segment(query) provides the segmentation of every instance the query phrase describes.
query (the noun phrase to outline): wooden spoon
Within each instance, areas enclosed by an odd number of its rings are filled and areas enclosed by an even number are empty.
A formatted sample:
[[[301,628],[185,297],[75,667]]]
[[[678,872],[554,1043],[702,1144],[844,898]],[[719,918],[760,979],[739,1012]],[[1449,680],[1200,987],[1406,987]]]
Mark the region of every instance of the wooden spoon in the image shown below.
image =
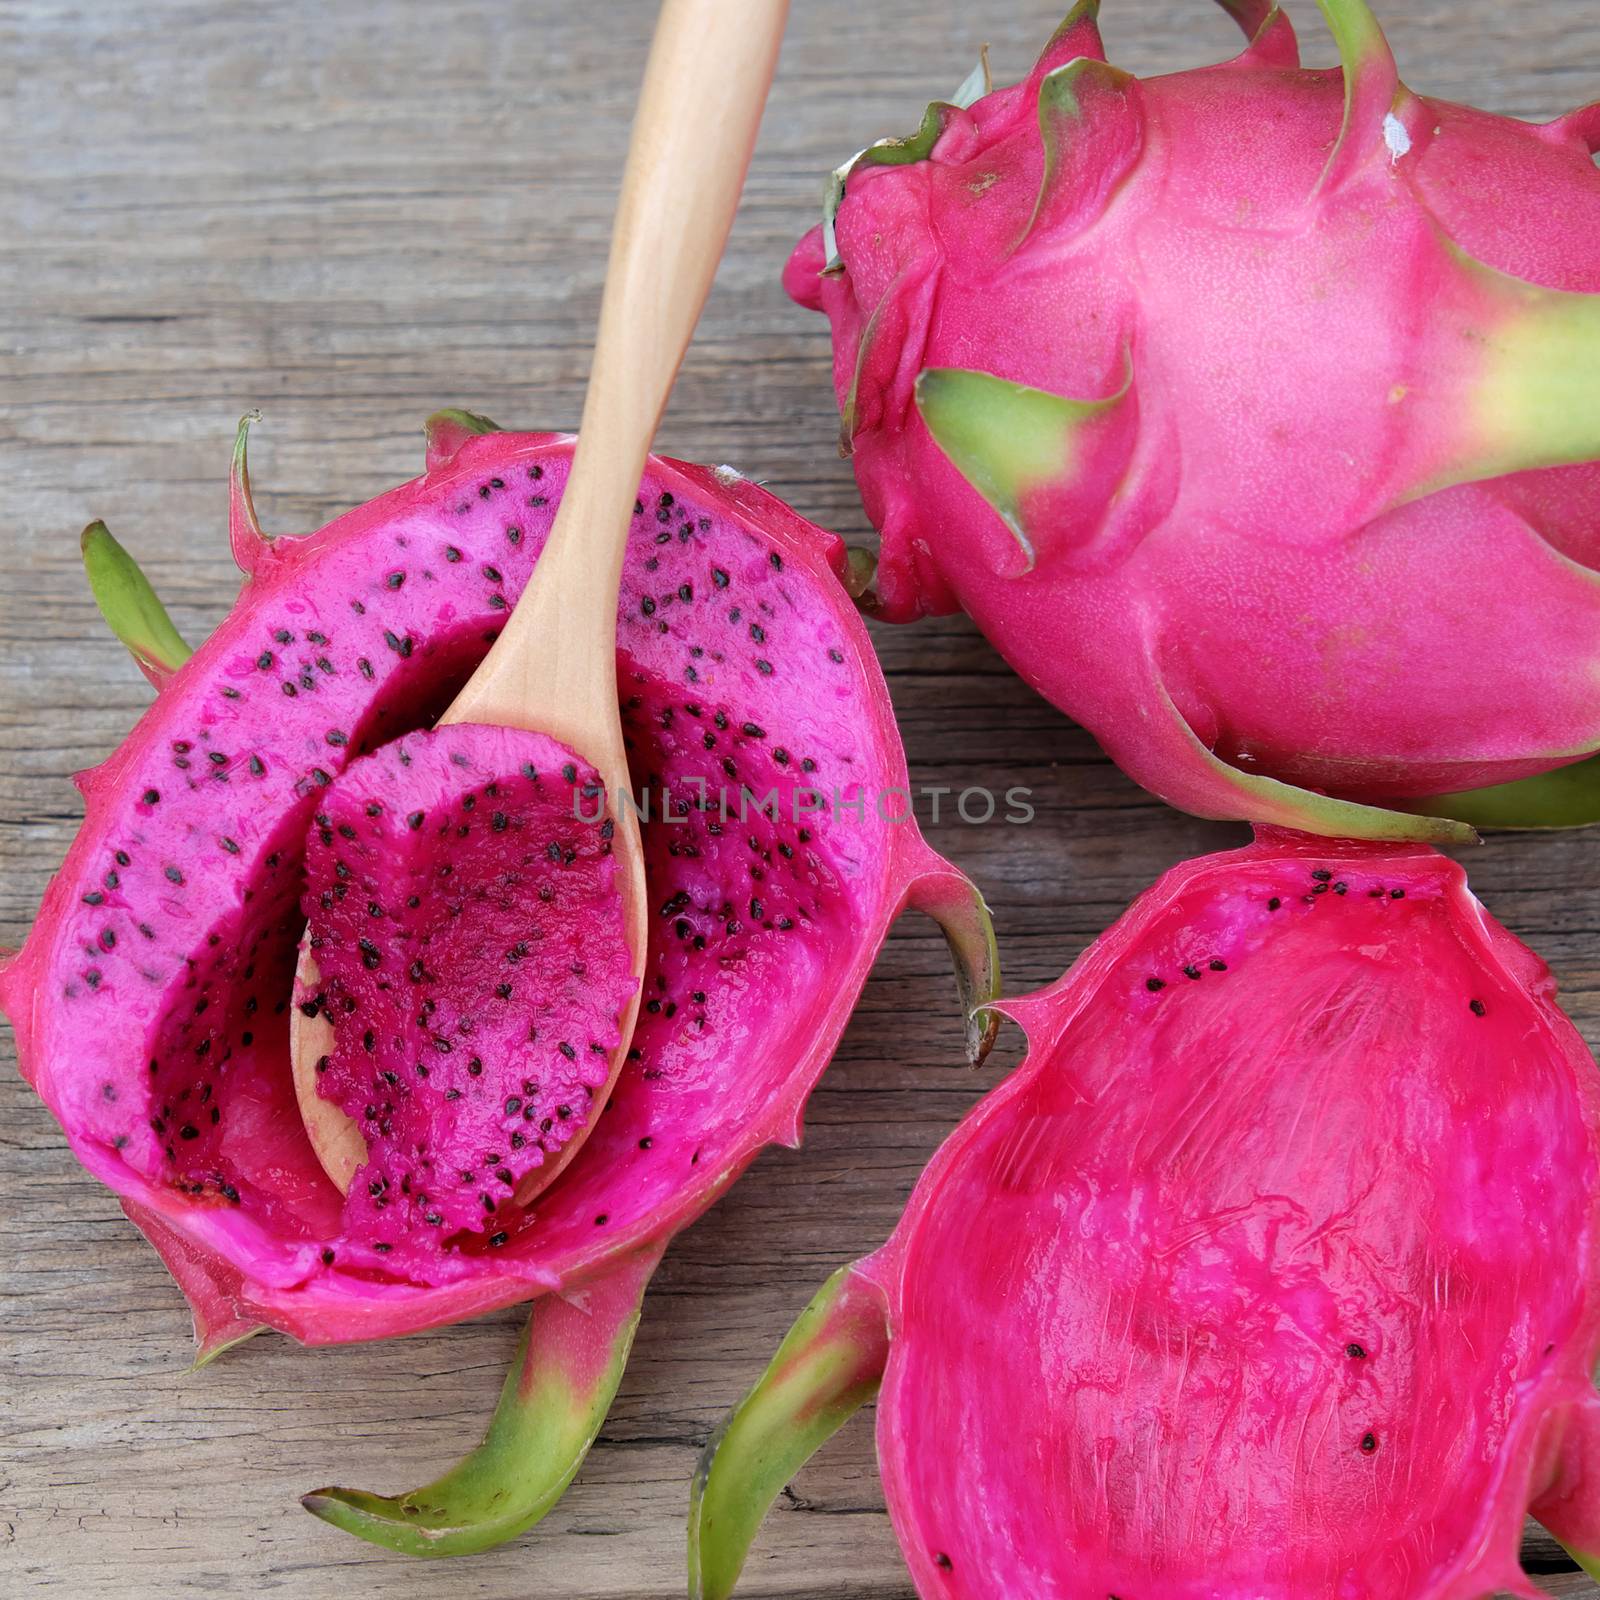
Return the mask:
[[[776,60],[789,0],[663,0],[637,108],[618,206],[587,396],[567,484],[544,551],[502,634],[439,723],[499,724],[548,733],[591,762],[613,798],[628,792],[629,778],[616,689],[616,626],[620,575],[646,455],[727,240]],[[291,1014],[290,1050],[300,1110],[317,1157],[342,1192],[368,1157],[357,1123],[317,1093],[315,1063],[333,1050],[333,1029],[321,1014],[307,1018],[296,1005]],[[642,986],[648,929],[642,848],[632,807],[612,802],[614,842],[635,976]],[[621,1023],[621,1038],[587,1124],[557,1154],[525,1178],[515,1197],[522,1204],[553,1180],[593,1128],[627,1052],[641,995],[638,990]],[[303,946],[296,991],[315,991],[320,975]]]

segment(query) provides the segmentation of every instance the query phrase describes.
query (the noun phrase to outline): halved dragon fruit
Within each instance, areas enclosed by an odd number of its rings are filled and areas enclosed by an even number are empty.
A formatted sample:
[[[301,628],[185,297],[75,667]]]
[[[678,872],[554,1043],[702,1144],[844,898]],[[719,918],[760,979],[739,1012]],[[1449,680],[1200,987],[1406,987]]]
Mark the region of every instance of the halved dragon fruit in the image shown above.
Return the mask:
[[[905,761],[875,656],[842,584],[844,546],[732,472],[652,458],[641,491],[618,604],[618,672],[632,773],[639,787],[652,921],[642,1009],[624,1070],[577,1159],[527,1208],[513,1191],[582,1078],[577,1024],[526,1069],[535,1086],[480,1105],[466,1039],[475,1027],[504,1042],[518,1002],[536,1027],[538,998],[489,979],[475,991],[432,996],[452,1026],[443,1049],[394,1055],[452,1069],[367,1119],[352,1069],[331,1063],[322,1088],[356,1117],[373,1163],[348,1201],[313,1154],[289,1069],[290,999],[312,834],[314,935],[365,938],[319,889],[361,880],[360,829],[382,797],[371,766],[427,744],[401,737],[434,721],[492,643],[540,554],[571,462],[571,438],[501,432],[463,412],[430,422],[428,473],[301,539],[264,539],[251,508],[241,425],[233,482],[233,547],[247,578],[237,607],[191,659],[142,578],[101,526],[86,534],[86,559],[104,609],[161,692],[119,751],[81,781],[88,813],[24,948],[0,970],[0,1003],[16,1028],[22,1070],[60,1121],[80,1162],[116,1191],[190,1296],[203,1355],[264,1324],[311,1343],[382,1338],[537,1298],[529,1340],[486,1455],[391,1519],[323,1495],[313,1508],[383,1541],[438,1554],[494,1542],[542,1511],[575,1469],[616,1388],[648,1275],[672,1234],[707,1209],[767,1142],[797,1142],[804,1099],[827,1063],[889,924],[908,903],[938,918],[954,950],[974,1060],[993,1037],[994,943],[981,897],[901,816]],[[516,869],[523,832],[560,824],[532,787],[496,801],[483,783],[438,778],[440,807],[476,805],[483,835],[438,837],[387,864],[392,888],[408,868],[460,863],[476,888],[494,890],[497,840]],[[566,994],[600,1044],[618,1002],[603,943],[571,957],[597,962],[595,987]],[[430,1131],[461,1168],[425,1181]],[[494,1205],[494,1229],[466,1225],[460,1196]],[[385,1253],[384,1224],[404,1212],[413,1245]],[[605,905],[598,876],[570,905]]]
[[[1556,1001],[1549,971],[1472,898],[1460,868],[1423,846],[1340,844],[1265,831],[1251,847],[1182,864],[1149,889],[1053,988],[1002,1006],[1029,1034],[1027,1061],[952,1134],[923,1175],[889,1244],[830,1280],[706,1452],[690,1521],[692,1596],[728,1596],[763,1512],[801,1462],[880,1385],[876,1440],[890,1514],[920,1596],[1158,1596],[1171,1600],[1469,1600],[1500,1590],[1535,1596],[1517,1558],[1527,1508],[1587,1561],[1600,1556],[1600,1408],[1590,1379],[1600,1350],[1600,1072]]]
[[[1268,0],[1222,0],[1252,40],[1241,57],[1219,66],[1141,81],[1105,62],[1094,0],[1080,0],[1022,83],[990,93],[982,72],[908,138],[873,145],[834,174],[825,223],[802,241],[785,275],[790,294],[830,317],[842,434],[883,549],[865,604],[893,621],[964,608],[1023,676],[1088,729],[1132,778],[1183,809],[1342,836],[1467,838],[1469,823],[1554,826],[1600,818],[1600,760],[1565,770],[1600,749],[1600,415],[1592,375],[1600,355],[1600,104],[1539,127],[1418,96],[1405,87],[1366,0],[1318,0],[1338,43],[1343,71],[1302,70],[1289,18]]]

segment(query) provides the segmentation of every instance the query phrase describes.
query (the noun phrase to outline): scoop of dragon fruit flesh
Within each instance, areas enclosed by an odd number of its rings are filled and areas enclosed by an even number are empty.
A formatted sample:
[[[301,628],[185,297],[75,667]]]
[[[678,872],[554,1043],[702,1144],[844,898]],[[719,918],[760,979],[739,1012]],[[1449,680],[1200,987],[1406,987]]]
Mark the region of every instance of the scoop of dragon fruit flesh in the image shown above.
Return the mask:
[[[432,419],[427,473],[304,538],[263,537],[251,506],[241,425],[233,477],[231,536],[246,581],[234,611],[191,657],[141,574],[101,525],[85,535],[85,557],[101,608],[160,692],[122,747],[81,780],[87,815],[23,948],[0,966],[0,1002],[16,1031],[20,1063],[86,1169],[115,1191],[190,1297],[203,1357],[265,1325],[310,1343],[379,1339],[534,1299],[530,1332],[485,1449],[388,1521],[380,1497],[311,1496],[312,1508],[378,1541],[441,1555],[496,1542],[543,1513],[571,1475],[615,1392],[651,1269],[672,1234],[709,1207],[768,1142],[797,1143],[805,1099],[828,1060],[890,923],[909,904],[940,920],[955,956],[970,1056],[981,1059],[995,1030],[993,937],[980,895],[922,841],[914,821],[886,822],[873,800],[906,785],[904,758],[876,658],[844,586],[844,546],[739,476],[652,457],[641,490],[618,603],[618,678],[652,900],[650,941],[639,1021],[605,1114],[583,1119],[583,1059],[625,997],[603,910],[610,891],[600,829],[564,836],[502,734],[428,729],[489,648],[538,559],[570,466],[571,437],[503,433],[464,412]],[[496,894],[495,862],[520,869],[524,823],[563,850],[511,894],[530,954],[491,945],[489,902],[464,904],[461,923],[508,975],[479,974],[472,993],[418,993],[414,1016],[391,994],[395,1028],[414,1027],[429,998],[457,1031],[412,1058],[428,1070],[390,1086],[375,1027],[373,1119],[360,1095],[364,1032],[347,1032],[314,1089],[371,1136],[370,1165],[347,1200],[316,1159],[288,1062],[292,983],[309,875],[314,938],[337,929],[339,952],[364,916],[381,966],[416,947],[426,991],[439,928],[401,913],[450,914],[448,889],[413,908],[384,902],[429,862],[469,871],[471,894]],[[456,749],[463,740],[472,768],[439,773],[437,828],[458,815],[449,844],[424,826],[380,847],[381,763]],[[588,1136],[579,1155],[529,1207],[518,1204],[521,1177],[562,1122],[562,1104]],[[521,1000],[529,1065],[507,1084],[505,1057],[475,1077],[463,1019],[509,1045]],[[436,1134],[463,1163],[427,1188],[406,1158]],[[322,947],[337,1022],[340,985],[373,976]],[[557,991],[558,948],[606,980]],[[540,906],[541,885],[586,911],[576,927]],[[561,1011],[567,1031],[546,1036],[539,1003]],[[572,786],[532,758],[557,796]]]
[[[1600,413],[1591,376],[1600,352],[1600,104],[1538,126],[1413,94],[1364,0],[1318,0],[1339,45],[1342,71],[1302,71],[1289,18],[1266,0],[1229,0],[1251,44],[1228,64],[1140,81],[1106,63],[1093,0],[1081,0],[1021,84],[989,92],[986,66],[909,138],[876,143],[833,175],[823,223],[801,241],[784,278],[791,295],[830,318],[842,435],[882,549],[864,604],[891,621],[964,608],[1023,676],[1089,730],[1124,770],[1166,801],[1202,815],[1280,824],[1332,836],[1467,838],[1469,824],[1552,827],[1600,817],[1600,761],[1580,762],[1600,748]]]
[[[294,1059],[301,1113],[325,1169],[329,1150],[312,1120],[324,1110],[338,1114],[335,1149],[352,1137],[367,1146],[354,1173],[345,1173],[347,1248],[364,1268],[403,1253],[431,1255],[455,1235],[485,1234],[495,1248],[508,1244],[530,1200],[575,1155],[603,1109],[636,986],[606,798],[596,770],[557,740],[524,729],[455,724],[395,740],[352,762],[323,797],[308,837],[305,896],[312,985],[296,991]]]
[[[1556,1000],[1548,970],[1473,899],[1460,868],[1422,845],[1334,842],[1266,830],[1249,848],[1187,862],[1166,873],[1052,988],[1002,1006],[1028,1033],[1027,1060],[958,1127],[924,1172],[889,1243],[830,1280],[709,1447],[695,1483],[690,1532],[691,1596],[728,1596],[765,1510],[806,1458],[875,1392],[879,1463],[893,1527],[922,1597],[1158,1595],[1174,1600],[1470,1600],[1495,1592],[1536,1595],[1517,1558],[1528,1509],[1593,1568],[1600,1553],[1600,1410],[1591,1379],[1600,1351],[1600,1072]]]

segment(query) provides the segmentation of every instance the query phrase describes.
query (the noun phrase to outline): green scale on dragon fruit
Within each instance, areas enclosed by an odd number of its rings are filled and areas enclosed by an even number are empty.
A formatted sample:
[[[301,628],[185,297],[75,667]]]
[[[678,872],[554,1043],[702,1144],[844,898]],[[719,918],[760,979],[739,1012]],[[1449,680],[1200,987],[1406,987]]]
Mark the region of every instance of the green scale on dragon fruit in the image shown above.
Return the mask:
[[[1600,104],[1537,126],[1413,94],[1364,0],[1320,0],[1343,66],[1303,70],[1289,17],[1266,0],[1224,0],[1251,40],[1235,61],[1141,81],[1106,62],[1094,0],[1082,0],[1021,83],[992,91],[982,70],[908,138],[879,142],[837,170],[824,215],[788,264],[789,293],[830,318],[842,440],[882,543],[875,576],[860,579],[867,608],[892,621],[964,608],[1023,676],[1090,731],[1128,775],[1177,807],[1337,836],[1470,839],[1473,825],[1556,826],[1600,818],[1600,725],[1600,410],[1593,375],[1600,358]]]
[[[571,459],[571,437],[502,433],[467,413],[432,419],[427,473],[303,538],[264,538],[252,510],[241,427],[234,459],[231,533],[246,580],[235,610],[191,658],[134,565],[99,524],[85,534],[85,559],[102,608],[160,693],[110,760],[81,778],[87,815],[24,947],[0,967],[0,1003],[16,1028],[22,1071],[59,1120],[79,1161],[116,1192],[189,1295],[204,1355],[264,1324],[313,1343],[386,1337],[535,1298],[527,1342],[484,1450],[406,1506],[331,1490],[313,1508],[370,1538],[437,1555],[497,1542],[544,1511],[583,1455],[619,1379],[646,1282],[668,1239],[712,1204],[765,1144],[798,1142],[805,1098],[826,1065],[891,921],[909,904],[939,920],[957,962],[969,1055],[981,1060],[996,1025],[983,1003],[997,991],[992,930],[977,890],[924,843],[914,823],[877,823],[871,796],[907,784],[904,758],[877,660],[843,584],[845,547],[736,474],[652,458],[642,485],[618,603],[619,689],[633,780],[656,800],[643,834],[652,926],[638,1025],[612,1096],[578,1156],[527,1212],[495,1199],[501,1228],[442,1230],[453,1247],[371,1258],[370,1211],[349,1206],[314,1155],[295,1098],[287,1046],[308,833],[355,795],[359,760],[434,722],[495,639],[545,540]],[[476,1165],[503,1190],[499,1141],[486,1142]],[[778,802],[738,813],[739,788]],[[865,822],[834,805],[865,794]]]
[[[690,1537],[693,1600],[724,1600],[767,1507],[815,1448],[876,1391],[878,1455],[890,1514],[919,1595],[940,1600],[1155,1595],[1172,1600],[1474,1600],[1494,1592],[1539,1595],[1518,1562],[1525,1512],[1534,1514],[1592,1568],[1600,1554],[1600,1408],[1591,1379],[1600,1351],[1600,1071],[1557,1003],[1548,969],[1473,899],[1460,868],[1424,846],[1335,843],[1265,830],[1252,846],[1171,869],[1049,990],[1001,1005],[1028,1033],[1029,1056],[936,1153],[885,1248],[835,1276],[802,1316],[766,1374],[713,1440],[696,1481]]]

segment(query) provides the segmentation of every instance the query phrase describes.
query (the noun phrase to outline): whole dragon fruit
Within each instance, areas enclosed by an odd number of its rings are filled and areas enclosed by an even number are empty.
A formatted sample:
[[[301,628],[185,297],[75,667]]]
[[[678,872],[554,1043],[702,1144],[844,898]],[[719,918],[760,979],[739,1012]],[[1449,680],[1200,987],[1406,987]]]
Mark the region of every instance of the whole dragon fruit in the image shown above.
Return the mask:
[[[1592,373],[1600,356],[1600,104],[1537,127],[1411,93],[1365,0],[1319,0],[1342,55],[1342,70],[1302,70],[1290,20],[1267,0],[1223,0],[1251,41],[1225,65],[1141,81],[1105,63],[1094,0],[1081,0],[1020,85],[987,93],[986,68],[908,138],[873,145],[834,174],[823,224],[802,240],[785,274],[790,294],[830,317],[842,434],[883,551],[864,605],[893,621],[965,608],[1023,677],[1089,729],[1128,774],[1171,803],[1198,813],[1350,836],[1470,837],[1470,822],[1549,826],[1600,818],[1600,762],[1556,773],[1600,749],[1600,415]]]
[[[1590,1381],[1600,1349],[1600,1072],[1556,1002],[1547,968],[1476,903],[1459,868],[1423,846],[1334,843],[1267,831],[1248,847],[1171,869],[1051,989],[1003,1006],[1028,1032],[1030,1055],[936,1153],[885,1248],[835,1276],[803,1315],[766,1374],[711,1443],[696,1481],[690,1535],[692,1596],[728,1596],[763,1512],[801,1462],[880,1385],[876,1441],[890,1514],[920,1596],[1156,1596],[1176,1600],[1468,1600],[1500,1590],[1536,1596],[1517,1560],[1526,1509],[1590,1562],[1600,1555],[1600,1405]]]
[[[430,928],[404,922],[408,896],[369,915],[374,764],[431,747],[403,736],[432,724],[490,646],[540,555],[572,459],[571,437],[503,433],[464,412],[432,419],[427,473],[304,538],[265,539],[251,509],[242,424],[235,452],[231,536],[246,582],[234,611],[191,659],[146,582],[101,525],[85,534],[85,560],[103,608],[160,693],[116,754],[80,780],[87,815],[24,947],[0,969],[0,1002],[15,1027],[22,1070],[58,1119],[78,1160],[119,1195],[191,1299],[202,1357],[264,1325],[312,1343],[383,1338],[534,1299],[529,1335],[484,1451],[404,1503],[328,1490],[307,1504],[366,1537],[433,1555],[486,1546],[543,1514],[580,1462],[619,1381],[645,1285],[669,1238],[713,1203],[766,1143],[798,1141],[803,1104],[837,1041],[890,922],[909,903],[939,919],[954,950],[974,1060],[993,1037],[994,944],[981,897],[902,820],[905,760],[874,654],[842,584],[843,546],[734,473],[652,458],[641,491],[618,604],[619,681],[653,909],[643,1003],[625,1067],[578,1157],[528,1210],[516,1196],[550,1112],[544,1085],[566,1066],[615,1010],[622,988],[609,982],[603,856],[526,782],[491,796],[486,782],[526,742],[445,729],[433,820],[383,866],[391,902],[410,867],[459,866],[470,892],[500,892],[495,863],[516,871],[524,830],[574,853],[571,909],[595,913],[587,933],[530,922],[521,935],[585,939],[596,988],[549,996],[574,1027],[529,1045],[531,1087],[476,1094],[471,1030],[505,1041],[513,999],[539,1024],[513,928],[476,990],[440,995],[424,961],[413,999],[450,1020],[445,1050],[409,1053],[433,1078],[388,1086],[388,1042],[375,1040],[374,1116],[365,1117],[357,1071],[340,1058],[316,1086],[355,1117],[369,1163],[347,1199],[313,1154],[289,1069],[290,1006],[310,834],[312,936],[366,939],[348,916],[392,925],[370,939],[381,969]],[[429,1139],[463,1165],[424,1177],[419,1160]],[[316,1005],[343,1004],[333,972]],[[464,1220],[481,1196],[494,1226]],[[543,775],[568,795],[581,773]],[[478,766],[448,775],[457,748]],[[529,881],[556,886],[556,862]]]

